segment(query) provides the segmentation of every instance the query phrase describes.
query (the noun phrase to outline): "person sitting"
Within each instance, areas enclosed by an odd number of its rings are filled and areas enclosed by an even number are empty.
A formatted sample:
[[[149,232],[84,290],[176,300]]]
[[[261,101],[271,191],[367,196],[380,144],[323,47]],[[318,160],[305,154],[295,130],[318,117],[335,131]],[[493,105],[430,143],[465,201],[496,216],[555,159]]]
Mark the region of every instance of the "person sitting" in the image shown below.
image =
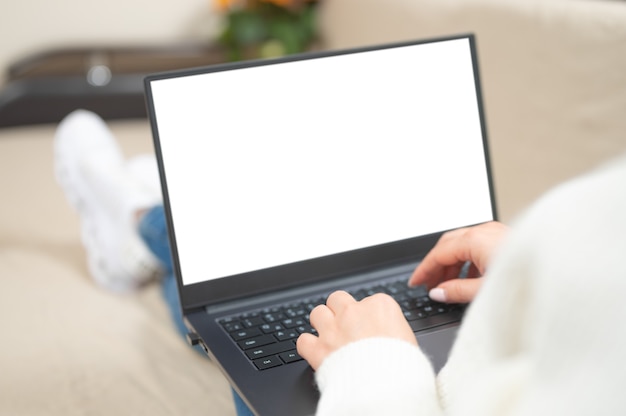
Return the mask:
[[[626,247],[626,199],[620,191],[626,181],[626,158],[621,158],[606,167],[556,188],[535,204],[509,228],[497,221],[445,233],[416,269],[407,284],[426,284],[432,299],[450,303],[471,301],[446,365],[436,375],[427,357],[423,354],[398,305],[391,297],[379,293],[358,302],[344,291],[335,292],[311,312],[311,322],[319,335],[303,334],[297,340],[298,353],[313,367],[321,395],[317,415],[378,414],[410,415],[599,414],[625,414],[626,400],[620,392],[626,380],[622,366],[626,349],[626,333],[622,329],[626,306],[620,297],[626,288],[622,260]],[[100,285],[116,291],[136,290],[159,275],[167,275],[161,279],[163,291],[179,331],[186,331],[181,320],[175,281],[172,275],[166,228],[154,158],[150,156],[124,160],[105,124],[93,114],[81,112],[69,116],[59,127],[55,141],[57,176],[72,205],[78,210],[91,274]],[[238,414],[251,414],[240,399],[235,393]],[[459,272],[469,262],[468,277],[459,280]]]
[[[358,302],[347,293],[339,291],[330,295],[326,303],[313,309],[309,318],[319,335],[302,334],[297,341],[298,353],[314,367],[321,396],[317,411],[318,415],[511,415],[555,415],[626,414],[626,396],[621,392],[626,382],[626,331],[623,324],[626,319],[626,274],[624,267],[626,216],[626,158],[622,157],[600,170],[557,187],[542,198],[514,223],[510,231],[497,222],[449,232],[444,235],[417,268],[409,280],[409,284],[427,284],[432,298],[442,301],[473,300],[467,311],[446,364],[437,375],[420,348],[398,305],[388,295],[378,294]],[[458,271],[465,261],[471,261],[475,279],[457,280]]]

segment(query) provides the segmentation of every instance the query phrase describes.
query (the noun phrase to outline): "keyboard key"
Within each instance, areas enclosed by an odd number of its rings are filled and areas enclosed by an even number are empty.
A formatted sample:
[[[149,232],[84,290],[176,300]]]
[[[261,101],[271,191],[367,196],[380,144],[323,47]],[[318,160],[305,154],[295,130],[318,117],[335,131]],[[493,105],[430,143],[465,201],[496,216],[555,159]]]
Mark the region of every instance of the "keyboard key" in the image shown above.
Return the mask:
[[[238,331],[242,329],[243,329],[243,327],[240,322],[237,321],[237,322],[226,323],[223,325],[227,332],[228,331],[229,332]]]
[[[261,331],[257,328],[251,328],[249,329],[245,329],[231,333],[231,337],[236,341],[237,341],[253,337],[259,335],[261,335]]]
[[[293,330],[289,330],[285,331],[279,331],[274,334],[279,341],[284,341],[290,339],[296,338],[300,335],[297,331]]]
[[[402,283],[398,282],[398,283],[391,284],[386,287],[387,293],[388,293],[393,296],[394,295],[402,293],[406,291],[406,287],[407,287],[406,283]]]
[[[402,309],[406,311],[407,310],[411,310],[415,309],[413,300],[408,300],[400,301],[398,302]]]
[[[257,316],[258,317],[251,317],[243,320],[242,323],[244,327],[249,328],[259,326],[265,323],[265,322],[262,318]]]
[[[285,314],[278,312],[273,312],[275,313],[270,313],[263,315],[263,319],[268,323],[274,323],[286,318]]]
[[[405,293],[398,293],[391,296],[399,303],[399,304],[410,299]]]
[[[317,306],[325,303],[325,298],[321,297],[317,297],[317,298],[306,300],[303,305],[304,309],[308,312],[310,312]]]
[[[421,298],[426,297],[426,299],[430,299],[427,297],[427,293],[425,288],[421,286],[416,286],[418,287],[409,288],[406,293],[406,295],[412,298]]]
[[[304,306],[304,307],[308,314],[309,313],[317,306],[320,304],[316,303],[306,303]]]
[[[287,328],[293,328],[298,326],[305,325],[308,321],[303,318],[295,318],[293,319],[289,319],[285,320],[282,322],[286,329]]]
[[[279,331],[284,330],[284,328],[281,324],[277,323],[273,323],[275,324],[264,324],[259,327],[262,332],[267,334],[269,333],[273,333]]]
[[[279,366],[283,364],[282,360],[280,360],[278,356],[270,356],[253,361],[255,365],[259,370],[263,370],[274,367]]]
[[[282,321],[282,325],[286,328],[291,328],[297,326],[296,319],[292,318],[289,318]]]
[[[299,307],[297,308],[290,308],[285,311],[285,315],[290,318],[294,318],[306,315],[308,311],[307,311],[303,305],[299,305]]]
[[[251,359],[257,359],[291,350],[295,347],[292,341],[281,342],[267,345],[252,349],[246,351],[245,354]]]
[[[296,350],[292,350],[279,354],[279,356],[283,362],[287,363],[286,364],[302,360],[304,359],[298,354]]]
[[[311,325],[307,324],[303,325],[302,325],[295,328],[300,334],[305,333],[317,334],[317,332]]]
[[[411,321],[425,318],[429,315],[428,314],[421,311],[414,310],[411,310],[407,311],[402,312],[407,320],[407,321]]]
[[[448,305],[434,305],[433,308],[432,313],[431,311],[430,315],[433,315],[445,313],[449,311],[449,308],[446,306]]]
[[[419,299],[414,300],[413,305],[414,303],[415,308],[418,309],[431,305],[431,301],[429,300],[424,300],[423,298],[419,298]]]
[[[246,350],[257,347],[277,342],[276,338],[272,335],[263,335],[237,342],[241,349]]]

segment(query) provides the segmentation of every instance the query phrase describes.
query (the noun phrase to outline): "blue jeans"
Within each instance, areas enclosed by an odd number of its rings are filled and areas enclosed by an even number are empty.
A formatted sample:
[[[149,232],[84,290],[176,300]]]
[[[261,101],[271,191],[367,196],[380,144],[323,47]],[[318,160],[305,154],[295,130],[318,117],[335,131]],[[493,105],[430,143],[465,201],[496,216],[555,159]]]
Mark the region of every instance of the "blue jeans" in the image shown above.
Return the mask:
[[[182,317],[181,308],[176,280],[173,274],[173,268],[163,206],[157,206],[147,211],[139,223],[139,232],[143,240],[147,246],[160,261],[165,271],[165,276],[162,281],[162,294],[169,308],[174,323],[180,335],[185,338],[188,331],[183,322]],[[253,414],[237,393],[232,389],[236,412],[238,416],[253,416]],[[204,352],[199,346],[195,349],[204,356]]]

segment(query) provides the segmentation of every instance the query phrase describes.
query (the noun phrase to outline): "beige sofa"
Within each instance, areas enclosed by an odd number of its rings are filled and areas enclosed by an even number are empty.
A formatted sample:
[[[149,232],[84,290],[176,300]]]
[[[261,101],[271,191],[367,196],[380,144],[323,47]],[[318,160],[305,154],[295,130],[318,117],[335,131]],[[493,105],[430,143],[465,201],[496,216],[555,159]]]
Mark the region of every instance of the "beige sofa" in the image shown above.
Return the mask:
[[[0,275],[2,286],[0,293],[0,415],[96,415],[100,414],[167,415],[226,415],[234,413],[228,385],[215,366],[188,348],[174,331],[156,284],[137,294],[122,296],[108,293],[95,286],[88,275],[76,215],[71,211],[53,178],[52,138],[54,126],[23,127],[0,130]],[[550,186],[588,169],[626,149],[626,6],[623,2],[560,0],[325,0],[321,23],[326,46],[336,48],[472,31],[477,37],[498,202],[503,220],[508,221]],[[128,156],[152,150],[150,132],[145,120],[110,123]]]

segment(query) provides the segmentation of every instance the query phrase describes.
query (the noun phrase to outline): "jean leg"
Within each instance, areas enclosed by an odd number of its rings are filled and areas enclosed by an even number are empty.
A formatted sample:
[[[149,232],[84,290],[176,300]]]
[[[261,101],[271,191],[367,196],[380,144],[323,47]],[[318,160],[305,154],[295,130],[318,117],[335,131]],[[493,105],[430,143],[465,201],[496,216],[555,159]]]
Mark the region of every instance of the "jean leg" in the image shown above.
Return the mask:
[[[173,269],[168,236],[167,227],[165,219],[164,208],[161,204],[152,208],[145,213],[140,220],[138,230],[141,237],[150,250],[160,261],[167,274],[172,274]]]
[[[174,275],[168,274],[163,279],[161,285],[162,295],[170,311],[170,315],[176,327],[178,333],[185,339],[188,332],[189,332],[183,322],[177,284]],[[193,347],[203,354],[205,352],[198,346]]]

